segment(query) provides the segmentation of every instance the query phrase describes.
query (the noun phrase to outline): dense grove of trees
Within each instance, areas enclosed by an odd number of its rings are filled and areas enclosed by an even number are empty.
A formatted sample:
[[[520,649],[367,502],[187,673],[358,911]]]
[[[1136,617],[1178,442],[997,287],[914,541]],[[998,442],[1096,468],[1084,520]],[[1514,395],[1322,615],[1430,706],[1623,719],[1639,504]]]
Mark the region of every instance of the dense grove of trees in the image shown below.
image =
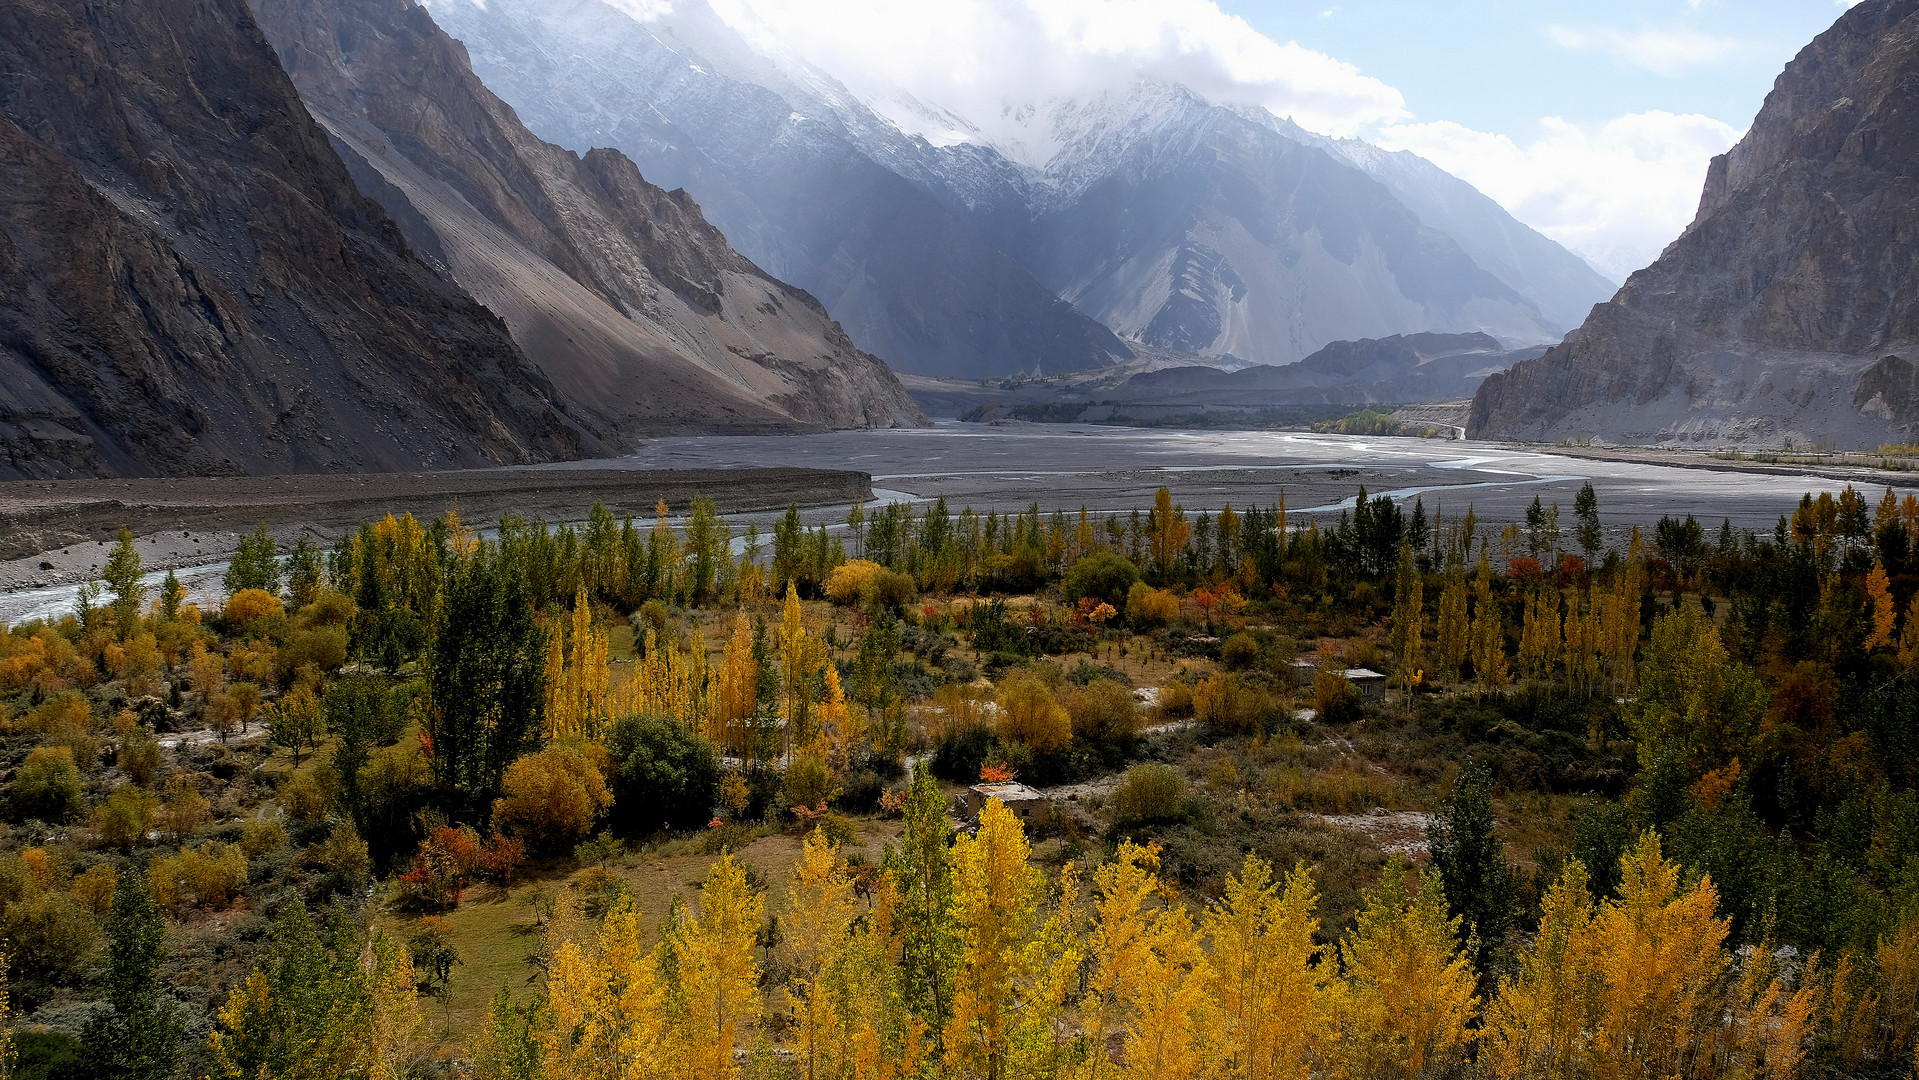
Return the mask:
[[[1153,506],[1123,515],[854,507],[843,530],[804,527],[796,507],[771,532],[739,538],[708,499],[642,528],[597,506],[583,528],[506,520],[493,541],[453,517],[369,522],[326,552],[301,541],[283,556],[264,528],[243,541],[219,611],[199,611],[172,579],[150,591],[128,534],[69,618],[0,634],[10,853],[0,857],[0,919],[16,1001],[31,1007],[92,991],[84,1049],[111,1076],[403,1075],[422,1066],[418,993],[444,993],[454,957],[431,919],[403,943],[381,918],[451,909],[476,882],[510,883],[531,859],[603,863],[624,843],[702,829],[719,855],[764,820],[797,821],[807,838],[793,882],[768,889],[728,856],[715,863],[698,901],[649,928],[611,874],[591,908],[548,918],[537,1002],[500,997],[470,1056],[484,1076],[1221,1076],[1409,1077],[1472,1068],[1501,1076],[1792,1076],[1812,1064],[1894,1076],[1912,1068],[1919,960],[1919,498],[1807,497],[1767,533],[1668,518],[1643,534],[1606,528],[1589,485],[1564,523],[1555,505],[1496,528],[1361,493],[1338,517],[1290,522],[1285,504],[1189,514],[1162,488]],[[1246,747],[1249,770],[1274,741],[1363,723],[1472,747],[1432,831],[1430,868],[1391,863],[1341,909],[1328,909],[1313,869],[1262,859],[1206,870],[1192,834],[1222,828],[1173,764],[1141,761],[1141,707],[1109,663],[1126,649],[1194,663],[1158,686],[1155,711]],[[1044,871],[1020,822],[995,804],[955,843],[935,779],[1078,780],[1128,767],[1097,841]],[[1605,793],[1531,873],[1515,870],[1495,829],[1495,792]],[[256,925],[231,977],[196,977],[166,956],[167,926],[242,902]],[[906,831],[879,867],[844,859],[845,814],[902,813]],[[1276,769],[1239,817],[1307,805],[1306,779]],[[1398,688],[1388,705],[1360,701],[1340,666],[1378,667]],[[292,766],[269,771],[226,742],[259,726]],[[823,599],[856,612],[850,637],[802,603]],[[37,1063],[57,1057],[52,1035],[22,1041]]]

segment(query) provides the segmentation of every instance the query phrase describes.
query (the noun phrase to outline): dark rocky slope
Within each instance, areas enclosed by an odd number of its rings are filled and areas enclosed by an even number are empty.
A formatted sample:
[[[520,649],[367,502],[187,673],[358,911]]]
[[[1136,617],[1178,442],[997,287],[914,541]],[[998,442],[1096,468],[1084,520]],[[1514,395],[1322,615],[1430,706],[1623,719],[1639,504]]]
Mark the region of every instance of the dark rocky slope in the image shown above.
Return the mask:
[[[1845,13],[1786,66],[1744,140],[1711,164],[1697,218],[1654,264],[1638,273],[1560,346],[1483,384],[1475,399],[1469,432],[1475,437],[1537,439],[1595,436],[1617,441],[1683,441],[1777,446],[1787,440],[1869,447],[1893,438],[1910,442],[1919,418],[1913,360],[1919,359],[1919,28],[1919,0],[1866,0]]]
[[[500,321],[416,258],[380,207],[364,197],[308,115],[242,0],[11,0],[0,12],[0,223],[0,477],[373,470],[469,466],[566,458],[602,449],[555,405],[552,387],[525,359]]]
[[[573,404],[615,442],[669,430],[793,430],[922,423],[923,418],[885,363],[858,349],[812,297],[767,275],[732,249],[683,190],[668,193],[646,182],[632,162],[615,150],[595,149],[582,157],[534,137],[472,71],[466,53],[412,0],[255,0],[254,9],[310,110],[334,138],[365,189],[386,206],[416,246],[444,264],[450,276],[505,319],[523,348]]]

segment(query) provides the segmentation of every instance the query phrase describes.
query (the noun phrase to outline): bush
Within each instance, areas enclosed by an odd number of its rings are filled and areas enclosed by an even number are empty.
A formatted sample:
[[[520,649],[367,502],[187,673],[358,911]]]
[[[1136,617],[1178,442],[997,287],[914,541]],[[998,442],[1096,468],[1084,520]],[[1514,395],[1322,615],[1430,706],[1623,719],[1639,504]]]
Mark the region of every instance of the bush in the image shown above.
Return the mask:
[[[598,768],[578,750],[568,746],[554,746],[519,759],[506,769],[502,784],[503,796],[494,803],[493,813],[497,826],[520,836],[537,851],[567,851],[591,833],[596,819],[613,802]]]
[[[882,568],[865,581],[860,590],[860,601],[866,606],[875,610],[898,611],[914,601],[917,596],[917,590],[913,577]]]
[[[162,760],[161,748],[156,740],[142,728],[137,728],[121,739],[116,751],[115,762],[136,783],[144,787],[152,783],[158,774]]]
[[[1070,604],[1086,596],[1110,604],[1117,609],[1124,609],[1129,599],[1129,592],[1139,578],[1138,570],[1128,559],[1108,551],[1096,551],[1077,561],[1066,573],[1063,582],[1064,597]]]
[[[1003,683],[999,690],[997,729],[1002,738],[1022,742],[1038,754],[1049,753],[1064,746],[1072,737],[1072,725],[1069,715],[1043,683],[1031,678],[1017,676]]]
[[[646,835],[663,828],[695,828],[706,824],[718,799],[721,771],[718,755],[710,743],[667,717],[633,716],[617,721],[605,741],[617,767],[616,796],[611,817],[616,830],[628,835]]]
[[[869,580],[885,569],[877,563],[864,559],[853,559],[833,569],[825,582],[823,590],[828,599],[837,604],[850,605],[859,602],[862,597],[862,591]]]
[[[244,823],[241,828],[240,845],[249,857],[257,857],[275,852],[285,847],[288,841],[286,828],[278,818],[263,820],[251,820]]]
[[[1142,582],[1135,582],[1130,588],[1126,598],[1125,615],[1129,623],[1136,628],[1148,628],[1165,625],[1179,616],[1179,602],[1177,597],[1168,591],[1153,588]]]
[[[323,672],[334,672],[344,666],[348,657],[348,631],[344,625],[330,625],[314,629],[295,632],[279,654],[278,661],[282,681],[288,680],[304,666],[310,665]]]
[[[1323,667],[1315,677],[1312,693],[1318,721],[1325,724],[1345,724],[1358,721],[1362,716],[1359,696],[1343,672]]]
[[[1278,703],[1272,696],[1248,684],[1232,672],[1211,674],[1192,690],[1193,715],[1199,722],[1232,731],[1249,732],[1261,730],[1278,710]]]
[[[239,847],[211,840],[195,849],[182,849],[177,855],[156,857],[149,865],[148,878],[157,904],[163,908],[172,908],[189,903],[196,906],[215,909],[224,908],[247,882],[247,859]]]
[[[105,916],[110,909],[119,880],[111,867],[105,864],[98,864],[75,876],[70,886],[73,897],[97,916]]]
[[[113,846],[128,848],[141,841],[151,825],[157,802],[150,794],[133,784],[123,784],[115,789],[95,810],[94,828],[104,842]]]
[[[35,748],[16,772],[12,785],[12,800],[15,817],[19,819],[36,819],[51,823],[64,823],[78,817],[85,809],[82,779],[69,746]]]
[[[982,765],[994,755],[997,749],[996,740],[990,728],[983,723],[960,723],[948,727],[936,742],[930,766],[934,775],[952,782],[970,784],[977,783]]]
[[[1119,829],[1134,826],[1177,822],[1187,817],[1187,785],[1184,775],[1174,766],[1154,763],[1133,766],[1114,790],[1110,802],[1114,828]]]
[[[0,920],[0,928],[12,951],[10,973],[57,982],[84,964],[89,957],[98,935],[94,917],[66,894],[48,891],[9,904]]]
[[[821,758],[813,754],[801,754],[796,757],[786,771],[783,780],[783,793],[789,806],[812,809],[837,797],[832,775]]]
[[[1128,744],[1137,738],[1139,723],[1138,705],[1130,689],[1113,681],[1095,680],[1080,688],[1066,690],[1060,699],[1070,717],[1073,736],[1086,740],[1109,744]]]
[[[249,588],[238,591],[229,598],[224,610],[225,618],[236,626],[242,626],[261,618],[284,615],[284,605],[277,595],[262,589]]]
[[[1221,663],[1230,670],[1244,670],[1258,663],[1262,651],[1258,640],[1250,633],[1242,631],[1229,636],[1221,648]]]

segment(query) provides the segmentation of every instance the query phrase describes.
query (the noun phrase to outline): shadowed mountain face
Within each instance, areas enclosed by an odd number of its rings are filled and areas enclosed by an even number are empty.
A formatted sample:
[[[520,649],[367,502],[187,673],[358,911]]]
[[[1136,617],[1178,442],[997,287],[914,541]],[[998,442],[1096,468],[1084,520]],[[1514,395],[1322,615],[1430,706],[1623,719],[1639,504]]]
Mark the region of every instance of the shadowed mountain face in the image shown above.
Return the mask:
[[[322,131],[312,122],[242,0],[20,0],[0,10],[0,227],[0,477],[375,470],[470,466],[568,458],[603,448],[562,413],[551,385],[522,355],[499,320],[415,257],[381,208],[361,195]]]
[[[1560,346],[1483,384],[1474,402],[1471,431],[1476,437],[1550,439],[1588,435],[1623,441],[1690,441],[1778,446],[1786,439],[1868,447],[1894,439],[1909,441],[1919,423],[1919,261],[1919,46],[1919,0],[1867,0],[1850,9],[1790,62],[1743,140],[1711,165],[1697,218],[1652,266],[1639,272]]]
[[[769,431],[916,424],[924,420],[885,364],[857,348],[811,296],[772,278],[733,250],[684,191],[662,192],[617,150],[595,149],[582,157],[534,137],[471,70],[466,53],[412,0],[255,0],[254,9],[308,106],[333,138],[364,189],[384,204],[415,245],[507,322],[526,353],[607,440],[624,445],[639,435],[676,430]]]
[[[1131,346],[1276,364],[1296,361],[1330,341],[1422,331],[1489,332],[1516,344],[1552,342],[1614,288],[1575,256],[1515,221],[1482,195],[1422,160],[1313,136],[1271,116],[1216,106],[1175,85],[1147,82],[1080,102],[1049,102],[1030,110],[1026,145],[997,145],[977,133],[935,146],[880,114],[919,113],[944,130],[967,133],[967,122],[921,102],[873,104],[799,59],[759,53],[700,0],[680,0],[645,22],[602,0],[428,0],[434,17],[472,50],[476,70],[542,134],[567,146],[619,145],[654,179],[687,187],[740,250],[818,295],[855,338],[906,372],[949,376],[1086,370],[1127,354]]]
[[[1298,363],[1281,366],[1255,366],[1229,372],[1207,367],[1168,368],[1136,375],[1106,396],[1116,402],[1161,405],[1230,405],[1248,407],[1313,404],[1411,403],[1466,399],[1482,380],[1516,362],[1538,356],[1544,347],[1509,351],[1490,335],[1429,333],[1375,339],[1333,342]]]
[[[1131,354],[1109,331],[1065,302],[988,239],[963,215],[872,157],[831,111],[722,74],[724,57],[712,59],[594,0],[496,0],[481,4],[432,3],[433,17],[468,45],[477,72],[539,133],[568,147],[613,146],[632,156],[655,181],[689,189],[732,243],[755,262],[820,298],[856,341],[903,371],[974,375],[1033,369],[1076,370],[1104,365]]]

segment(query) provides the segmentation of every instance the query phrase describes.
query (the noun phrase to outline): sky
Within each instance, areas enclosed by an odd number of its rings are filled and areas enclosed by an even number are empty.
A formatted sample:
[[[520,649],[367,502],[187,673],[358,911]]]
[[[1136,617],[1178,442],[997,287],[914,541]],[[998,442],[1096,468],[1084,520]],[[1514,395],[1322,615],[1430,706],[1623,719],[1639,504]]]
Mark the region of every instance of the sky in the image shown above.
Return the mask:
[[[724,19],[759,40],[796,53],[865,94],[896,88],[965,117],[991,138],[1004,133],[1021,105],[1119,88],[1142,74],[1181,82],[1216,100],[1266,107],[1315,131],[1417,152],[1478,187],[1520,219],[1580,254],[1617,281],[1648,262],[1691,221],[1708,162],[1743,135],[1784,63],[1846,9],[1842,0],[1332,0],[711,0]],[[612,0],[623,6],[656,11],[672,0]]]

